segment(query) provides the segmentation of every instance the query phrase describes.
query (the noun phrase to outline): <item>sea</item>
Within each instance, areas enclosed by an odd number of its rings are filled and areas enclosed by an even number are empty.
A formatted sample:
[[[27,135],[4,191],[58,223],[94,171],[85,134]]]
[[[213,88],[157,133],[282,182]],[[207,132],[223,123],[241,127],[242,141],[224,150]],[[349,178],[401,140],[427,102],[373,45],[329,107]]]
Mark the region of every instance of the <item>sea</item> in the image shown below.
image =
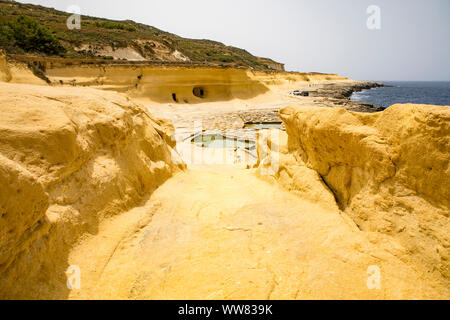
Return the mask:
[[[386,108],[394,104],[401,103],[428,104],[450,106],[450,82],[440,82],[428,81],[424,82],[414,81],[379,81],[386,85],[385,87],[376,88],[355,93],[351,96],[351,100],[359,102],[364,102],[369,103]]]

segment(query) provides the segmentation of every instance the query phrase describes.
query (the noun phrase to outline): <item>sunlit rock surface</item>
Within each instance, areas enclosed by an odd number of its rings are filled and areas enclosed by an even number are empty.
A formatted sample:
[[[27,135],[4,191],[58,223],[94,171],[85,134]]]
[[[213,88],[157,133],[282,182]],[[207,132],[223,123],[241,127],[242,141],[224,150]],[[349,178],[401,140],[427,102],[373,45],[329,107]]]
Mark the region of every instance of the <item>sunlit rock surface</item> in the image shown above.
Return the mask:
[[[45,86],[17,85],[0,83],[0,211],[0,298],[61,298],[68,292],[65,271],[68,266],[67,254],[84,233],[97,234],[99,223],[105,219],[123,212],[137,204],[183,166],[175,163],[170,137],[170,125],[153,118],[140,106],[130,101],[126,96],[83,88],[53,88]]]
[[[314,107],[288,107],[280,110],[280,116],[285,123],[289,137],[286,149],[278,155],[279,161],[277,169],[272,175],[286,187],[302,196],[324,205],[333,204],[329,195],[333,195],[339,208],[354,221],[360,230],[387,236],[398,241],[405,250],[398,257],[418,271],[423,279],[432,283],[440,283],[449,289],[449,245],[450,225],[449,221],[450,179],[449,159],[450,149],[450,108],[441,106],[415,105],[395,105],[381,113],[369,114],[352,113],[343,109],[325,109]],[[261,165],[260,170],[268,167],[276,160],[274,154],[265,154],[268,165]]]

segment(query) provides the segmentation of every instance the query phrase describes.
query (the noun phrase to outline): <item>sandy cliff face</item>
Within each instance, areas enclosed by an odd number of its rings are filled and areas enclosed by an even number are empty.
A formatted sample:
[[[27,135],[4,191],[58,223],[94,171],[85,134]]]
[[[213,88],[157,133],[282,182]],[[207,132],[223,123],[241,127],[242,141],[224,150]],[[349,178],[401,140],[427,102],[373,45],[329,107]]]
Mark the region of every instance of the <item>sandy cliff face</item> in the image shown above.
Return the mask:
[[[388,235],[398,240],[407,251],[407,255],[400,257],[403,261],[412,263],[423,275],[448,284],[450,273],[449,257],[450,253],[450,170],[449,166],[450,142],[450,111],[448,107],[419,105],[395,105],[379,114],[359,114],[340,109],[309,107],[288,107],[281,110],[280,115],[286,125],[289,138],[288,147],[279,155],[279,167],[274,176],[289,188],[309,198],[327,205],[334,204],[329,195],[333,194],[340,209],[354,221],[361,230]],[[273,157],[269,155],[260,168],[267,167]]]
[[[0,82],[21,83],[25,84],[29,84],[46,85],[47,83],[43,80],[34,75],[33,73],[25,64],[17,62],[12,62],[7,60],[4,52],[0,48]]]
[[[172,149],[173,143],[170,139],[173,129],[170,124],[153,118],[140,106],[132,102],[125,95],[83,88],[54,88],[41,86],[0,84],[0,105],[2,115],[0,121],[0,298],[65,298],[68,293],[66,282],[67,256],[69,251],[83,234],[95,234],[99,223],[105,218],[122,212],[135,205],[182,167]]]
[[[40,58],[35,57],[15,56],[16,61],[8,61],[2,69],[8,74],[8,80],[2,80],[14,83],[47,84],[44,80],[36,77],[26,64],[34,66],[41,77],[53,85],[60,86],[87,86],[105,90],[126,93],[131,97],[139,99],[145,103],[162,104],[195,104],[215,102],[228,102],[234,100],[249,100],[255,98],[266,101],[273,101],[286,97],[289,92],[301,88],[316,89],[322,85],[334,83],[354,83],[350,79],[333,74],[278,72],[271,71],[267,72],[253,70],[242,68],[229,68],[192,65],[134,64],[97,64],[93,61],[70,59]]]
[[[268,94],[275,90],[280,90],[285,94],[290,90],[298,89],[299,84],[304,85],[305,83],[349,80],[340,76],[329,74],[313,74],[265,72],[251,71],[247,69],[199,67],[141,66],[126,65],[94,66],[85,65],[73,66],[58,66],[54,65],[47,68],[46,74],[53,83],[60,84],[66,84],[96,86],[100,88],[126,92],[133,97],[144,98],[157,103],[184,103],[192,104],[205,102],[228,101],[234,99],[250,99],[260,95]]]

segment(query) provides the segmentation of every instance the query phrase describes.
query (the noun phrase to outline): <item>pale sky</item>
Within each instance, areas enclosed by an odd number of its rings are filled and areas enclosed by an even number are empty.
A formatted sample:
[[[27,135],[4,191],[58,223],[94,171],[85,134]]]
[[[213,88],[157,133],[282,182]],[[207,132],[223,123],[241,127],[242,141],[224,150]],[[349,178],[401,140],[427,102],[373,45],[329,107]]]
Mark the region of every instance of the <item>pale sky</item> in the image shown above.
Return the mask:
[[[81,14],[118,20],[134,20],[188,38],[217,40],[225,44],[242,48],[258,56],[268,57],[285,64],[288,71],[310,71],[334,73],[360,80],[435,80],[450,81],[450,0],[442,0],[250,0],[127,0],[23,0],[18,2],[38,4],[64,11],[71,5],[80,6]],[[366,25],[369,15],[366,11],[369,5],[377,5],[381,10],[381,30],[369,30]]]

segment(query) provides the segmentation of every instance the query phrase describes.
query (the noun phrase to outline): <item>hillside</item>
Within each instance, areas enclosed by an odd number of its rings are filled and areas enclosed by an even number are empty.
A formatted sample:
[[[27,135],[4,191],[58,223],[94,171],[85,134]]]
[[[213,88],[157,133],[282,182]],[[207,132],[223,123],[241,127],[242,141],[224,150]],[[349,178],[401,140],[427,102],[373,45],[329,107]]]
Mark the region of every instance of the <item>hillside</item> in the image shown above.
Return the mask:
[[[46,7],[20,3],[13,1],[0,0],[0,45],[9,54],[21,54],[45,56],[56,56],[68,58],[120,60],[136,61],[171,62],[197,64],[213,66],[245,67],[260,70],[283,70],[283,65],[268,59],[254,56],[245,50],[225,45],[216,41],[187,39],[158,29],[154,27],[130,21],[116,21],[86,16],[81,16],[81,29],[68,30],[66,23],[68,18],[71,14]]]

